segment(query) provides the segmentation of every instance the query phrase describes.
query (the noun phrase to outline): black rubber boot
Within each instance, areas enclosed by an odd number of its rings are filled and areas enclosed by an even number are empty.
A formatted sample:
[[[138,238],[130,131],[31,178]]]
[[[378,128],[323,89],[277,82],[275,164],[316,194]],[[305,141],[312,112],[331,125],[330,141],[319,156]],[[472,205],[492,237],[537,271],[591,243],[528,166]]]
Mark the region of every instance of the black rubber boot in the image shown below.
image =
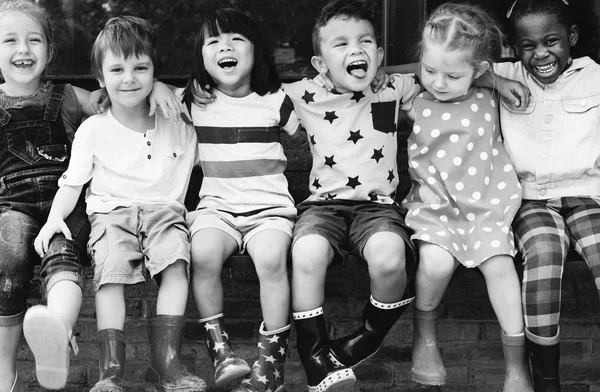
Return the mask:
[[[149,334],[151,357],[151,362],[145,377],[147,392],[205,392],[207,388],[206,383],[200,378],[188,371],[182,364],[180,360],[181,350],[181,345],[185,324],[183,316],[158,315],[149,321]]]
[[[216,316],[200,320],[200,322],[203,326],[205,331],[205,338],[206,346],[214,367],[215,372],[214,377],[216,385],[220,387],[234,385],[251,371],[249,366],[246,361],[236,356],[231,347],[229,337],[224,328],[224,322],[223,313]]]
[[[89,392],[124,392],[124,369],[126,357],[125,352],[125,336],[123,331],[115,329],[104,329],[99,332],[99,367],[100,379]]]
[[[260,327],[259,331],[258,354],[249,378],[244,379],[239,385],[234,388],[232,392],[284,392],[284,366],[286,358],[291,326],[289,325],[274,331],[265,331],[264,321]]]
[[[330,342],[331,353],[333,357],[333,361],[336,367],[354,367],[374,355],[379,349],[385,337],[394,324],[400,317],[414,299],[414,294],[410,293],[410,296],[396,303],[390,304],[379,303],[372,296],[363,311],[363,323],[358,329],[349,335]]]
[[[533,383],[535,392],[561,392],[559,373],[560,351],[559,344],[548,346],[543,346],[535,343],[527,338],[527,349],[529,356],[532,372]]]
[[[297,334],[297,346],[299,355],[307,376],[309,392],[342,391],[347,391],[355,383],[356,379],[354,373],[351,368],[336,368],[332,362],[330,356],[329,340],[322,308],[318,308],[311,311],[294,313],[293,316]]]

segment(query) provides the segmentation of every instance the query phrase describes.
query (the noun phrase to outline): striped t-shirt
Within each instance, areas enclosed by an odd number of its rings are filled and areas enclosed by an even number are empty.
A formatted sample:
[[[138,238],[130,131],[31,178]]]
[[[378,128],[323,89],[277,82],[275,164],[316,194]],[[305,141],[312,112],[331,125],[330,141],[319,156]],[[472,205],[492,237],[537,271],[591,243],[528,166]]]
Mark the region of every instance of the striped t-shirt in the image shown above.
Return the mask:
[[[243,98],[234,98],[215,90],[216,100],[203,108],[192,105],[191,114],[198,137],[200,161],[204,176],[200,192],[200,201],[196,209],[211,208],[235,214],[249,214],[273,208],[294,207],[294,202],[288,190],[288,184],[284,172],[288,163],[281,143],[281,135],[282,129],[291,135],[297,130],[299,122],[290,99],[281,91],[263,96],[253,93]]]

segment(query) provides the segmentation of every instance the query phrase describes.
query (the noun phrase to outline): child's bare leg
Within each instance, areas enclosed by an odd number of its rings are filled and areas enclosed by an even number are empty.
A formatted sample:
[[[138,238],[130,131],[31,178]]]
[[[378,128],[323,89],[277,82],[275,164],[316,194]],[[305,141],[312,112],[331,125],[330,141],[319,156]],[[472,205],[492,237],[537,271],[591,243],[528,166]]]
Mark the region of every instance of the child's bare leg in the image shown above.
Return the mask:
[[[404,242],[400,236],[391,232],[380,232],[371,236],[364,247],[363,256],[368,265],[370,280],[371,293],[376,300],[385,303],[391,303],[398,302],[403,296],[407,281],[405,258],[405,246]]]
[[[178,260],[164,269],[160,274],[160,285],[157,296],[156,315],[174,315],[178,316],[183,315],[185,311],[188,294],[187,263],[183,260]]]
[[[522,313],[520,282],[511,257],[504,255],[498,255],[487,260],[479,267],[485,277],[489,296],[493,307],[502,329],[501,335],[506,368],[503,392],[533,392],[529,370],[529,365],[526,355],[523,312]]]
[[[375,233],[367,241],[362,252],[367,263],[370,277],[371,297],[364,307],[362,315],[363,322],[357,329],[350,334],[331,341],[330,346],[332,355],[338,363],[352,368],[372,356],[377,352],[389,331],[414,299],[414,294],[412,289],[407,293],[407,278],[405,254],[406,250],[404,240],[398,234],[389,231]]]
[[[327,269],[334,256],[334,251],[328,240],[321,236],[317,235],[308,235],[300,238],[296,241],[292,249],[292,260],[293,264],[292,283],[292,307],[295,312],[301,312],[315,309],[322,306],[324,301],[324,288]]]
[[[51,311],[59,317],[68,328],[73,329],[79,316],[82,300],[82,290],[78,284],[69,280],[63,280],[56,283],[52,286],[47,294],[47,305],[50,311]]]
[[[436,245],[424,242],[419,242],[419,264],[416,275],[416,292],[415,307],[420,310],[425,311],[431,311],[436,309],[441,301],[458,263],[452,255],[444,249]]]
[[[223,311],[223,288],[221,278],[222,266],[225,261],[238,250],[238,244],[233,238],[223,231],[216,229],[204,229],[195,233],[192,239],[191,251],[192,257],[192,290],[199,313],[202,318],[216,315]]]
[[[458,264],[454,257],[446,250],[436,245],[420,241],[418,245],[420,258],[416,276],[416,292],[413,337],[412,366],[412,381],[427,385],[445,385],[447,378],[447,374],[440,353],[438,345],[437,328],[438,317],[437,308],[443,297],[452,276]]]
[[[288,325],[289,319],[290,288],[287,271],[287,259],[291,242],[290,235],[280,230],[266,230],[256,234],[247,244],[247,250],[255,265],[260,285],[260,300],[263,317],[267,331],[277,330]]]
[[[521,299],[521,294],[520,281],[516,272],[512,258],[505,255],[501,255],[490,258],[483,263],[479,267],[485,278],[489,297],[493,308],[503,331],[508,335],[516,335],[524,332],[524,323]]]
[[[0,325],[0,390],[5,391],[9,391],[13,384],[16,375],[15,371],[17,358],[17,353],[20,342],[22,327],[22,321],[18,321],[18,323],[13,325]]]
[[[115,329],[123,331],[124,327],[126,310],[125,309],[125,298],[124,294],[125,286],[122,284],[103,284],[95,294],[97,327],[99,331],[106,329]]]

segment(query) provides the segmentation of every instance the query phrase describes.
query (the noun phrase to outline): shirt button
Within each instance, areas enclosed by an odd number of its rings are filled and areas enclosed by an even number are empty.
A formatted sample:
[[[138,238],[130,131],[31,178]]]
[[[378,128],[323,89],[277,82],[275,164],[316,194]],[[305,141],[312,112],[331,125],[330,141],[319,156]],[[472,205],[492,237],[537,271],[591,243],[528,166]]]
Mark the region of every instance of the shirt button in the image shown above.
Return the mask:
[[[177,157],[177,153],[173,153],[173,157]]]
[[[67,176],[63,174],[62,177],[64,179],[68,178],[67,177]]]
[[[586,100],[581,100],[580,102],[580,106],[585,107],[587,103]]]
[[[539,192],[541,196],[545,196],[547,192],[546,189],[541,189]]]
[[[545,116],[544,120],[546,124],[547,124],[551,123],[552,119],[552,116],[550,115],[546,115],[548,116]]]
[[[151,142],[149,140],[147,143],[148,146],[151,146]]]
[[[146,158],[151,159],[151,155],[150,154],[146,156],[148,157]]]

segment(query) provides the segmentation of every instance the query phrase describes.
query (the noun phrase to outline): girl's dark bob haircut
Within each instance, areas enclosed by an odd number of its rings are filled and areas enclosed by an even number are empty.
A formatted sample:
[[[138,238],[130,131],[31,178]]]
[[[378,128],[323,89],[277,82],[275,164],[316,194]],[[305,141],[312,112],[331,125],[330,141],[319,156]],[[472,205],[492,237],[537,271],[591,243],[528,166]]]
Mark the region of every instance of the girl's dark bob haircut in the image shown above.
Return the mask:
[[[240,11],[232,8],[222,8],[208,14],[196,36],[195,45],[195,52],[192,64],[192,70],[185,88],[183,98],[183,103],[190,104],[193,98],[194,81],[202,88],[209,86],[211,90],[217,85],[205,69],[202,53],[202,48],[206,39],[224,33],[234,33],[242,35],[251,41],[254,47],[254,62],[251,73],[251,90],[262,96],[268,93],[274,93],[282,86],[274,64],[271,59],[267,45],[256,24],[253,19]]]

